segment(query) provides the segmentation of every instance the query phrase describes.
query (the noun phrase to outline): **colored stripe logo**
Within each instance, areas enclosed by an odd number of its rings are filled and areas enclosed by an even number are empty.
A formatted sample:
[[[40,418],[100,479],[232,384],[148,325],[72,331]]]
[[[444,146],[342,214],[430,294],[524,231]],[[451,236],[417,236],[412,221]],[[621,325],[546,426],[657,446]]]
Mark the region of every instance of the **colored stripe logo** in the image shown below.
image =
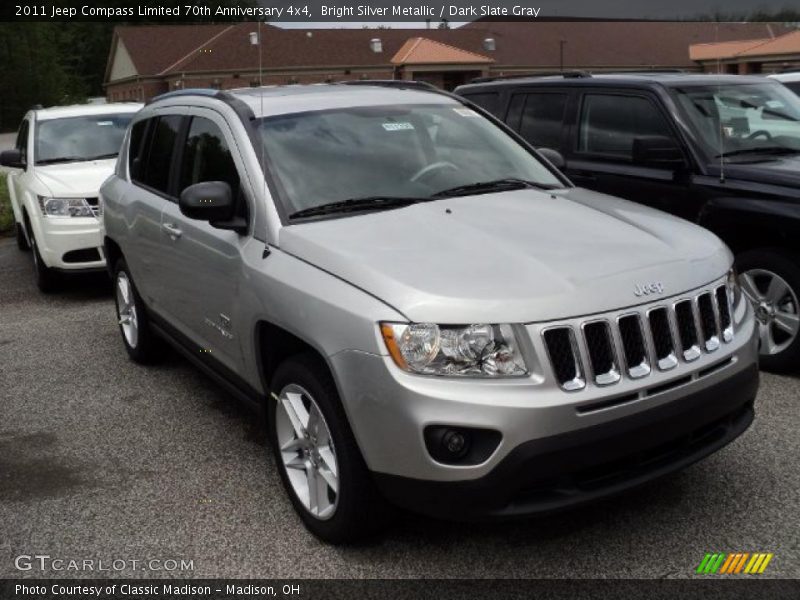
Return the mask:
[[[774,555],[773,553],[748,553],[706,553],[696,570],[696,574],[760,574],[764,572]]]

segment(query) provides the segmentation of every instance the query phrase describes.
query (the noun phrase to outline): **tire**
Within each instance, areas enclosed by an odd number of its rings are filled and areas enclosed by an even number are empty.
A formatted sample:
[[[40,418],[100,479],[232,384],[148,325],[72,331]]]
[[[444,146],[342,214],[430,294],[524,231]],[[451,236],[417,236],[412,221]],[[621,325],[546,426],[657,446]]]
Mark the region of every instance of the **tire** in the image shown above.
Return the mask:
[[[144,305],[136,289],[129,271],[124,259],[119,259],[114,265],[114,294],[117,317],[122,338],[126,351],[132,360],[141,364],[150,364],[157,361],[163,355],[164,343],[161,339],[157,337],[150,327],[148,316]]]
[[[22,223],[16,223],[16,240],[18,248],[22,251],[26,251],[30,250],[30,246],[26,237],[24,229]]]
[[[760,366],[766,371],[781,373],[796,371],[800,365],[800,288],[800,257],[778,250],[761,249],[745,252],[737,257],[737,267],[742,290],[754,305],[760,334]]]
[[[36,282],[37,286],[42,293],[52,293],[58,289],[60,282],[59,274],[53,269],[46,266],[39,252],[37,243],[32,233],[30,238]]]
[[[383,530],[388,522],[390,511],[388,504],[376,489],[353,435],[328,368],[315,354],[302,354],[288,359],[277,368],[272,381],[273,394],[268,401],[268,433],[282,483],[295,509],[309,531],[323,541],[333,544],[352,543],[372,536]],[[297,406],[298,401],[303,409],[292,409],[294,416],[301,418],[303,426],[293,426],[285,405]],[[312,480],[317,482],[317,495],[310,494]],[[309,504],[316,495],[316,512]],[[293,449],[281,451],[292,441]],[[336,492],[327,481],[335,480]],[[303,439],[298,434],[298,429],[306,433]],[[314,406],[319,414],[314,416]]]

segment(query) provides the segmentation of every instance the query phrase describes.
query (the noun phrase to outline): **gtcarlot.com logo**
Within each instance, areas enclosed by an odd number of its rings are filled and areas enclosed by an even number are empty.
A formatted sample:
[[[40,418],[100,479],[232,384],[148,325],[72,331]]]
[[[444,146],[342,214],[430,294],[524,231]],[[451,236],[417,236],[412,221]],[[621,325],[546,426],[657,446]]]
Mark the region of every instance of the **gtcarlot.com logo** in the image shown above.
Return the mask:
[[[696,570],[696,574],[763,574],[773,557],[773,553],[753,553],[741,552],[739,553],[706,553]]]
[[[108,559],[72,559],[53,557],[49,555],[36,554],[34,555],[20,555],[15,558],[14,563],[16,569],[20,571],[54,571],[58,572],[93,571],[101,572],[126,571],[194,571],[193,560],[179,559],[124,559],[120,558]]]

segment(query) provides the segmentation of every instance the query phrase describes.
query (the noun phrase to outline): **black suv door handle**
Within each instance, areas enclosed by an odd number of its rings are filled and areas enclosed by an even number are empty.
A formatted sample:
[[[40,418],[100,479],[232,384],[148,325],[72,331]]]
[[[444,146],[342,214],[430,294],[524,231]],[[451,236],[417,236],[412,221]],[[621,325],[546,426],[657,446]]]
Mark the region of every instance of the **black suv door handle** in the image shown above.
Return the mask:
[[[589,182],[593,182],[597,180],[597,178],[595,174],[591,172],[587,171],[576,171],[571,177],[576,180],[580,181]]]

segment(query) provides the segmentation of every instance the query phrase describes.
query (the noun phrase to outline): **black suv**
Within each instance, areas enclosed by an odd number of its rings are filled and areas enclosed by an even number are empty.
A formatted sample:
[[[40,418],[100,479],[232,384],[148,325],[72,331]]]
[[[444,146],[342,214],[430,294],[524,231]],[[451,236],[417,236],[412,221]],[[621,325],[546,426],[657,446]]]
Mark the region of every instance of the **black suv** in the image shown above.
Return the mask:
[[[659,208],[703,225],[724,240],[736,254],[742,287],[754,304],[761,328],[761,364],[765,369],[784,372],[800,366],[800,186],[800,99],[777,81],[765,77],[676,73],[636,73],[591,75],[581,72],[552,76],[478,80],[455,91],[499,118],[562,169],[578,185]]]

